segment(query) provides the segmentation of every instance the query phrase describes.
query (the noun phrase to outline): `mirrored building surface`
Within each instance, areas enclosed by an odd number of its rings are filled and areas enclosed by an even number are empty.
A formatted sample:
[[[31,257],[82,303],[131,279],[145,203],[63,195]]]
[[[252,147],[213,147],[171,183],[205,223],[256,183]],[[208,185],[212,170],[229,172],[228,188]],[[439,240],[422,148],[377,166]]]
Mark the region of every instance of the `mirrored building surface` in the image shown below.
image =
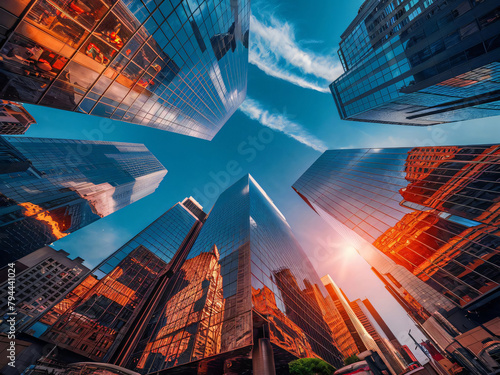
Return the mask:
[[[373,268],[376,273],[415,320],[436,337],[447,336],[450,340],[441,341],[441,348],[447,348],[456,337],[482,324],[499,325],[498,309],[494,307],[499,301],[500,287],[500,236],[498,219],[500,190],[500,145],[478,145],[382,149],[336,150],[326,151],[299,179],[293,187],[306,202],[341,234],[348,239]]]
[[[284,366],[295,357],[320,357],[339,367],[343,358],[334,343],[331,332],[323,317],[321,309],[316,299],[311,296],[312,289],[317,289],[322,298],[326,298],[326,291],[303,251],[295,239],[286,220],[267,195],[252,177],[247,175],[221,194],[211,212],[185,262],[174,278],[174,284],[163,297],[125,366],[144,374],[184,365],[217,355],[224,360],[220,363],[202,360],[203,366],[214,369],[232,361],[239,362],[230,353],[238,352],[241,357],[241,373],[256,366],[249,358],[249,348],[256,347],[259,339],[266,338],[270,340],[276,368]]]
[[[250,5],[248,0],[200,1],[160,0],[47,0],[25,1],[17,0],[1,4],[0,9],[5,15],[1,20],[0,51],[0,98],[53,107],[157,128],[211,140],[244,99],[246,94]]]
[[[154,192],[167,172],[160,162],[141,144],[18,137],[1,137],[0,142],[0,241],[1,266],[20,258],[37,249],[55,241]]]
[[[500,6],[496,0],[400,0],[365,0],[357,15],[341,37],[339,56],[345,71],[330,87],[341,118],[348,120],[407,125],[430,125],[498,115],[500,108],[499,90],[500,86]]]
[[[154,299],[154,291],[157,286],[171,277],[178,264],[182,259],[183,250],[195,237],[201,226],[201,221],[182,203],[178,203],[170,209],[95,268],[87,278],[52,309],[47,312],[33,328],[39,330],[50,327],[41,337],[93,360],[109,360],[122,350],[135,329],[143,322],[143,313],[147,308],[150,300]]]
[[[221,194],[206,220],[201,208],[190,199],[166,212],[167,227],[155,227],[156,222],[98,267],[86,291],[77,288],[66,300],[42,318],[40,322],[52,327],[41,337],[94,360],[107,361],[143,374],[156,373],[204,374],[221,373],[228,369],[239,374],[250,373],[263,366],[287,368],[290,361],[298,357],[320,357],[337,367],[341,366],[343,358],[324,316],[322,301],[327,297],[327,293],[304,252],[296,241],[286,220],[267,195],[251,176],[247,175]],[[167,257],[162,255],[164,241],[177,241]],[[179,212],[188,219],[178,230],[178,217]]]

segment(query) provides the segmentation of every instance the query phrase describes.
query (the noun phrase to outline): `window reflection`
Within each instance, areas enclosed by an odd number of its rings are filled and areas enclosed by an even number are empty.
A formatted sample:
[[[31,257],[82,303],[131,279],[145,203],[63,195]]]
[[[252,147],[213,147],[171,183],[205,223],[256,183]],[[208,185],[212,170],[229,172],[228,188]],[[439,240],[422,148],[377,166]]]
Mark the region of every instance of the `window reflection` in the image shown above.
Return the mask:
[[[353,151],[327,151],[294,186],[301,194],[367,240],[397,264],[403,266],[417,277],[456,305],[464,306],[500,285],[499,251],[500,241],[496,227],[500,221],[500,207],[497,203],[500,193],[500,185],[498,181],[500,146],[495,145],[422,147],[410,149],[364,150],[360,157],[353,158]],[[469,74],[449,82],[450,87],[465,89],[474,84],[476,76]]]
[[[92,29],[95,25],[102,17],[108,9],[108,6],[100,0],[51,0],[56,6],[64,11],[76,21],[88,29]],[[48,2],[50,1],[46,0],[44,1]],[[45,0],[38,0],[41,1]]]
[[[5,83],[2,95],[7,98],[88,113],[95,107],[94,114],[106,117],[116,117],[115,112],[123,120],[211,139],[226,120],[228,115],[243,98],[248,50],[238,45],[248,46],[249,11],[245,1],[215,4],[204,1],[196,6],[178,5],[167,0],[158,7],[154,1],[145,2],[130,0],[116,2],[112,0],[34,0],[33,6],[15,29],[17,35],[11,38],[1,53],[0,70],[0,81]],[[93,72],[88,77],[103,75],[114,81],[107,86],[114,92],[98,91],[81,93],[81,88],[92,86],[84,76],[77,79],[75,74],[57,76],[69,61]],[[122,101],[130,90],[141,95],[136,106],[129,108],[137,98],[132,97],[121,109]],[[212,19],[215,8],[227,15],[222,22]],[[231,63],[217,64],[230,50],[234,58]],[[145,103],[153,100],[163,108],[161,112],[150,113],[154,106]],[[54,56],[40,56],[40,49],[58,52],[53,62]],[[26,46],[31,52],[14,54],[11,50],[14,43],[17,51]],[[15,41],[19,36],[26,40],[25,44]],[[130,111],[126,114],[118,111],[125,108]],[[57,78],[56,83],[47,82]],[[170,84],[178,77],[175,85]],[[196,73],[192,70],[196,64]]]
[[[109,63],[112,58],[116,53],[116,50],[96,37],[91,37],[83,46],[80,51],[95,61],[101,64],[105,65],[109,64]]]
[[[117,17],[114,13],[110,13],[100,24],[95,33],[94,31],[94,35],[98,36],[119,51],[129,39],[131,37],[132,33]]]
[[[27,16],[29,20],[33,21],[34,25],[48,33],[55,36],[62,41],[73,47],[78,47],[83,39],[88,34],[84,28],[72,20],[71,17],[55,7],[48,1],[38,1]]]

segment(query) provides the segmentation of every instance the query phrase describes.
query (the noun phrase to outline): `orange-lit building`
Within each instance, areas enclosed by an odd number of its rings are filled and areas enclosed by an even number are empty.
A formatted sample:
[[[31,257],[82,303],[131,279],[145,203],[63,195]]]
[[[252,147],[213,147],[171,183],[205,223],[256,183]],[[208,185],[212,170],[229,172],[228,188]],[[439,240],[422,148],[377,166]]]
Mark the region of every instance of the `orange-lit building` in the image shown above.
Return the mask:
[[[220,353],[222,344],[222,316],[225,306],[225,301],[223,297],[222,278],[220,272],[219,253],[215,244],[211,251],[201,254],[184,262],[178,275],[179,279],[178,284],[185,286],[171,296],[165,306],[160,306],[161,315],[155,328],[155,335],[147,343],[144,350],[136,365],[136,369],[144,369],[146,362],[157,362],[161,359],[167,365],[176,366],[186,355],[192,360],[197,360]],[[194,329],[198,328],[198,334]]]
[[[337,367],[342,366],[344,357],[337,345],[337,339],[326,321],[330,316],[326,302],[321,302],[328,294],[305,254],[296,241],[286,220],[265,192],[251,176],[247,174],[221,195],[207,217],[191,198],[175,206],[168,212],[163,224],[158,224],[159,219],[111,256],[93,272],[99,281],[56,320],[41,338],[91,359],[106,362],[144,374],[159,372],[188,374],[241,373],[253,370],[256,374],[264,367],[278,371],[287,368],[290,361],[303,357],[319,357]],[[163,255],[167,247],[170,252],[169,260]],[[175,247],[167,245],[173,240],[177,241]],[[192,219],[185,225],[188,213]]]
[[[469,333],[482,330],[485,339],[497,336],[500,331],[498,308],[500,293],[500,231],[498,218],[500,211],[500,145],[472,145],[468,146],[436,146],[408,148],[344,150],[331,150],[324,153],[294,184],[294,188],[307,203],[353,245],[366,260],[391,293],[433,342],[438,349],[465,368],[481,368],[485,373],[495,368],[489,360],[478,360],[482,349],[477,342],[460,346],[457,342],[468,342],[474,336]]]
[[[134,310],[142,302],[142,298],[148,287],[155,280],[167,264],[141,245],[116,266],[111,272],[98,282],[75,304],[65,311],[52,327],[44,336],[48,341],[57,342],[58,346],[66,348],[95,360],[102,359],[115,340],[121,328],[128,322],[128,318]]]

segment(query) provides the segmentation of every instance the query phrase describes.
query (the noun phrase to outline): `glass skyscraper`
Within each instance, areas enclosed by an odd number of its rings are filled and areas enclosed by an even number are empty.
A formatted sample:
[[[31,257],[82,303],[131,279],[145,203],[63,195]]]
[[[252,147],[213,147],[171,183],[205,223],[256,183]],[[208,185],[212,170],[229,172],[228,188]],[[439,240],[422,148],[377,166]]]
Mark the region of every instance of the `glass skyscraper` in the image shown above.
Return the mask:
[[[187,207],[191,200],[187,199],[182,203],[178,203],[115,252],[94,269],[91,274],[33,326],[34,331],[40,331],[51,326],[42,337],[62,347],[95,360],[109,361],[122,350],[131,334],[128,330],[135,330],[143,321],[143,312],[154,297],[153,290],[171,277],[186,255],[183,251],[190,245],[201,227],[204,215],[193,213]]]
[[[0,244],[1,266],[20,258],[134,202],[154,192],[168,172],[143,144],[39,138],[13,137],[0,137]]]
[[[500,110],[500,6],[496,0],[365,0],[356,17],[341,37],[339,56],[345,71],[330,87],[341,118],[348,120],[407,125],[430,125],[498,115]]]
[[[250,370],[260,374],[268,374],[271,369],[287,368],[290,361],[298,357],[320,357],[337,367],[341,367],[343,358],[325,321],[319,300],[326,298],[327,293],[304,252],[296,241],[286,220],[267,195],[252,177],[247,175],[221,194],[206,220],[201,208],[190,200],[167,211],[168,228],[178,222],[177,215],[182,214],[182,230],[176,229],[175,242],[167,258],[149,244],[163,246],[165,240],[171,241],[173,229],[155,228],[155,223],[121,250],[98,268],[102,276],[94,278],[89,291],[78,290],[67,298],[74,301],[47,315],[41,322],[53,326],[41,337],[94,360],[106,361],[145,374],[157,372],[195,374],[221,373],[229,368],[234,374]],[[166,266],[171,257],[173,266]]]
[[[498,308],[500,289],[500,237],[499,233],[500,161],[500,145],[477,145],[383,149],[327,150],[299,179],[293,187],[306,202],[341,234],[350,240],[362,256],[372,265],[375,272],[414,319],[437,340],[441,347],[455,353],[462,364],[470,360],[460,347],[456,349],[457,341],[478,355],[482,346],[466,335],[476,328],[486,339],[500,327]]]
[[[211,140],[244,99],[246,94],[250,5],[248,0],[200,1],[160,0],[37,0],[33,1],[10,1],[0,5],[2,13],[0,37],[0,98],[36,104],[144,125]]]
[[[175,276],[170,291],[163,296],[139,341],[126,364],[128,368],[145,374],[176,366],[184,365],[217,355],[214,360],[203,361],[197,365],[220,369],[229,362],[236,372],[253,367],[255,372],[259,356],[255,351],[260,344],[259,340],[269,340],[272,349],[276,368],[287,366],[289,361],[296,357],[318,356],[337,367],[341,366],[343,357],[335,346],[330,329],[324,320],[319,304],[311,295],[317,290],[323,298],[327,295],[321,282],[300,246],[295,239],[286,220],[264,191],[251,176],[247,175],[221,194],[212,210],[184,264]],[[253,345],[254,363],[248,359]]]

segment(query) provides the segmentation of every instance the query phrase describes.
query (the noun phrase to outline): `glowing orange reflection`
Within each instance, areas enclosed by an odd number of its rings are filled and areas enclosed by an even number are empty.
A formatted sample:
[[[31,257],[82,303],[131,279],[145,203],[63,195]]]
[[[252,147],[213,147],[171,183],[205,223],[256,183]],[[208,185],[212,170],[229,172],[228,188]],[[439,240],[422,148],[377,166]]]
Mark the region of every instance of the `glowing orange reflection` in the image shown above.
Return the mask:
[[[77,286],[62,300],[58,303],[39,320],[43,323],[53,325],[59,317],[68,310],[93,287],[99,282],[94,275],[89,275]]]
[[[46,223],[51,229],[53,235],[58,239],[67,236],[68,234],[61,231],[59,223],[47,212],[41,207],[35,204],[28,202],[20,203],[19,202],[19,206],[23,207],[25,210],[24,214],[35,219]]]

